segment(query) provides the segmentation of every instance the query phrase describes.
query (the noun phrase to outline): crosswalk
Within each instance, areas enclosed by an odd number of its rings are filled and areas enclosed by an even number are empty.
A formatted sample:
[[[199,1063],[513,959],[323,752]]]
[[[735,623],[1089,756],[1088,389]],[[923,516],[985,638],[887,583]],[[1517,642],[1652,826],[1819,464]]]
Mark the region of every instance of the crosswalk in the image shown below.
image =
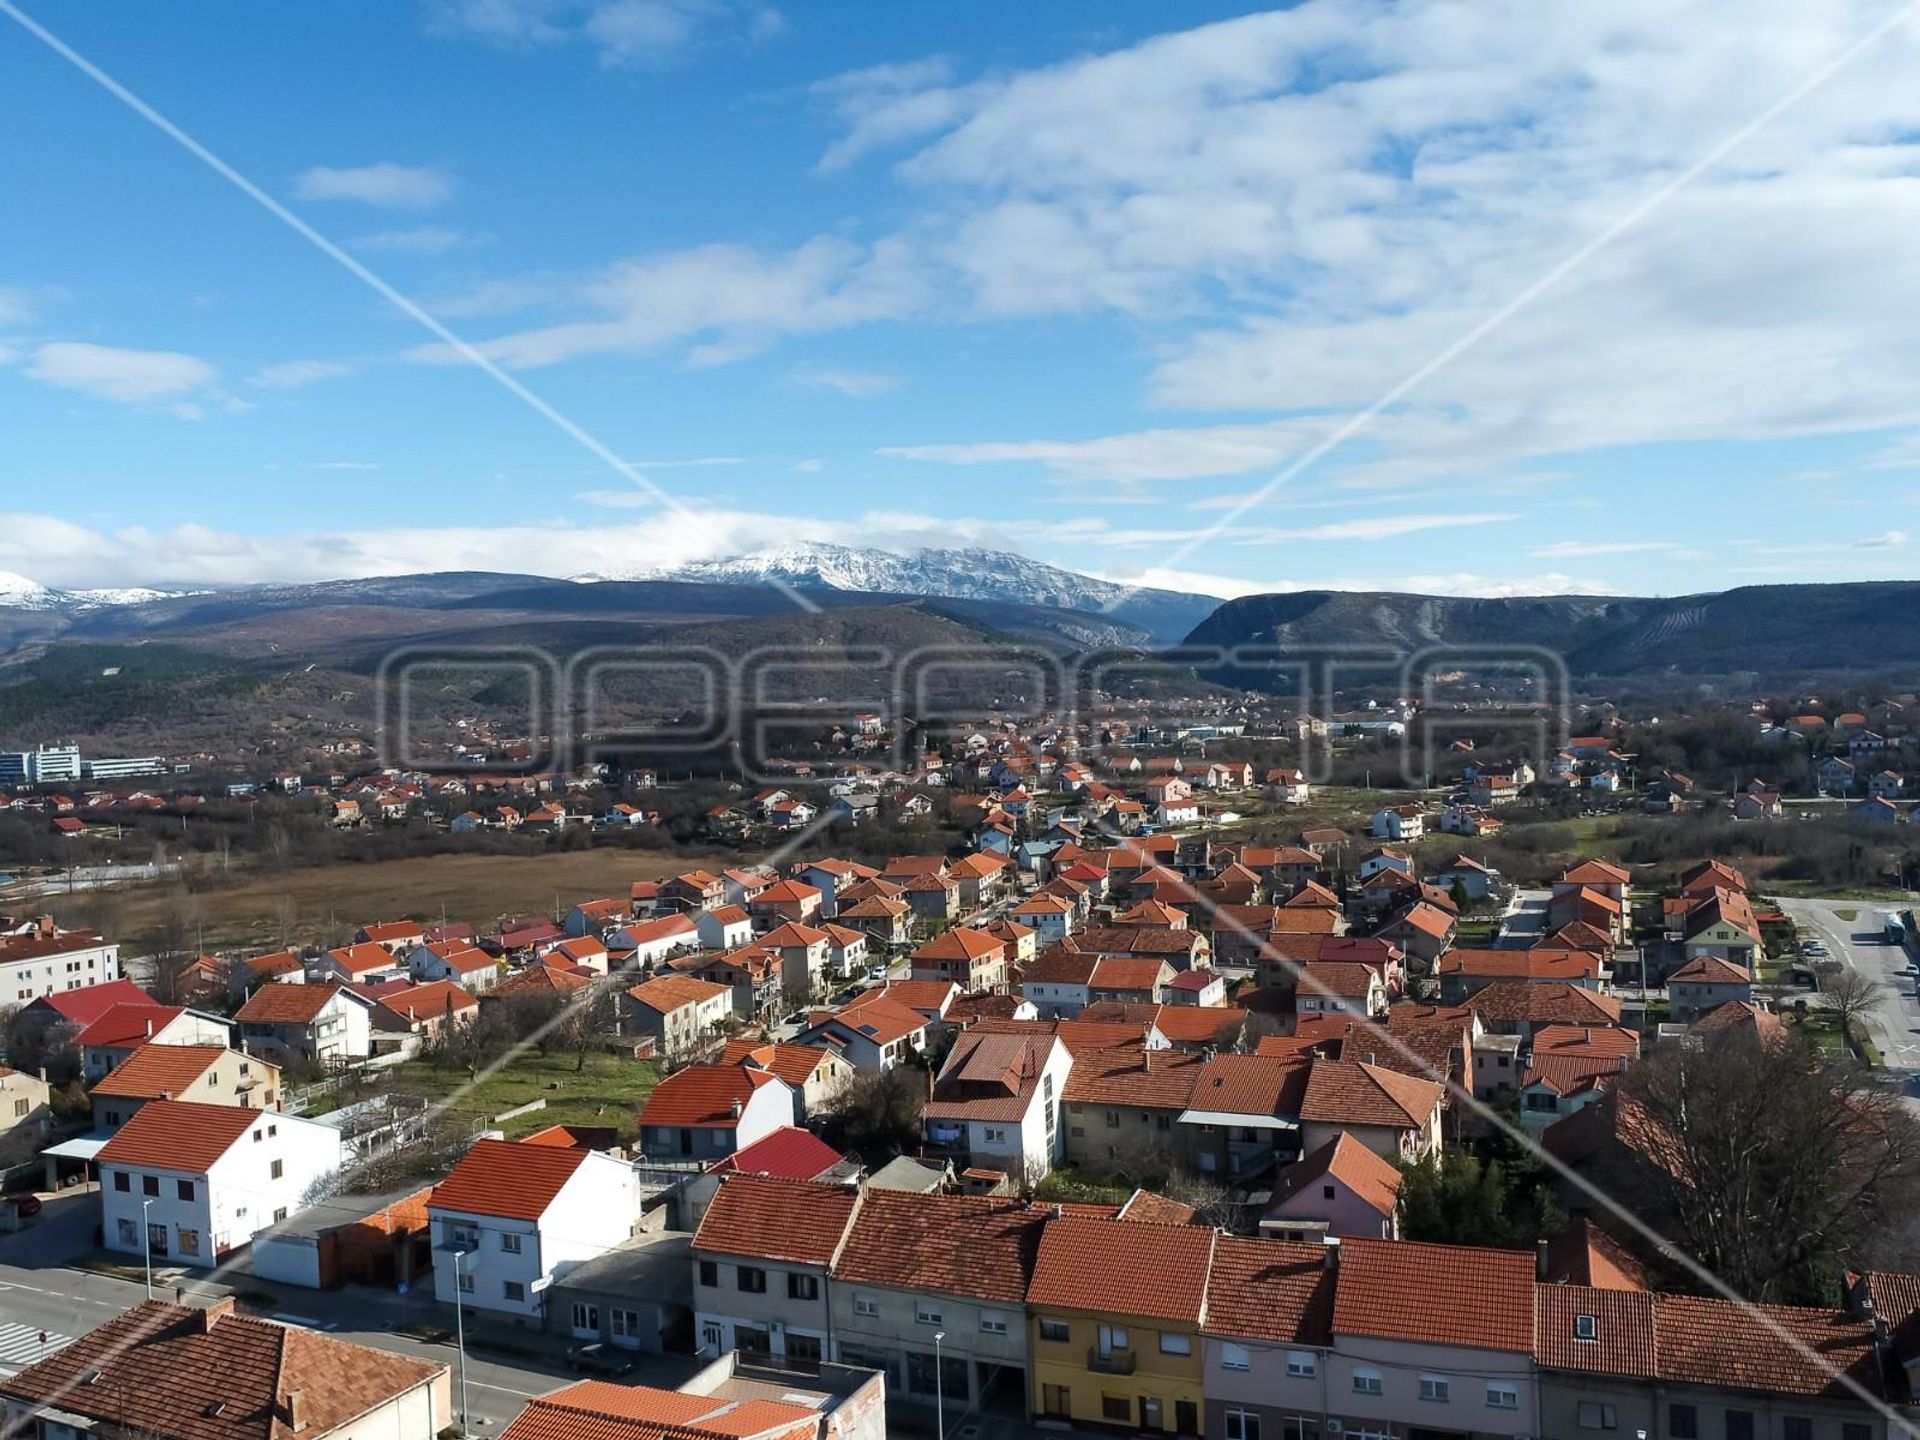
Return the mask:
[[[0,1374],[13,1374],[51,1355],[71,1343],[74,1337],[18,1323],[0,1323]]]

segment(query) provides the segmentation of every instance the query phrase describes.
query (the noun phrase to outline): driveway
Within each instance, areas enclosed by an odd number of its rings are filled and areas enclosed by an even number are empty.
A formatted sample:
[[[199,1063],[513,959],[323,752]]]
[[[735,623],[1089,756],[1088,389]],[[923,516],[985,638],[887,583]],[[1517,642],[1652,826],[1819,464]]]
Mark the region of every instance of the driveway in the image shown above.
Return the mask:
[[[1887,943],[1884,937],[1885,904],[1845,900],[1784,899],[1780,905],[1799,927],[1802,938],[1822,938],[1833,958],[1880,985],[1878,1004],[1864,1020],[1870,1035],[1881,1052],[1890,1071],[1910,1079],[1920,1070],[1920,1000],[1916,1000],[1913,980],[1901,974],[1909,959],[1904,947]],[[1841,910],[1854,915],[1851,921],[1840,918]]]

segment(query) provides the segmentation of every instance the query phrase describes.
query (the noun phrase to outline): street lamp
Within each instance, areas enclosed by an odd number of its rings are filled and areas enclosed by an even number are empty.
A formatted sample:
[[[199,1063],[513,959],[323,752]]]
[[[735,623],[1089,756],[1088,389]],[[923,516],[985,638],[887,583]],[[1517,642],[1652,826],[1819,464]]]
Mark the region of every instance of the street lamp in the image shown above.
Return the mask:
[[[944,1331],[936,1331],[933,1337],[935,1346],[936,1411],[938,1440],[944,1440],[944,1407],[943,1368],[941,1356],[941,1345],[945,1338]]]
[[[460,1390],[460,1415],[462,1435],[466,1435],[469,1425],[467,1371],[464,1347],[464,1327],[461,1284],[463,1263],[470,1251],[460,1247],[453,1252],[455,1283],[456,1337]]]
[[[152,1277],[150,1206],[154,1203],[152,1198],[145,1198],[142,1203],[143,1252],[145,1275],[145,1295],[148,1300],[153,1299]]]

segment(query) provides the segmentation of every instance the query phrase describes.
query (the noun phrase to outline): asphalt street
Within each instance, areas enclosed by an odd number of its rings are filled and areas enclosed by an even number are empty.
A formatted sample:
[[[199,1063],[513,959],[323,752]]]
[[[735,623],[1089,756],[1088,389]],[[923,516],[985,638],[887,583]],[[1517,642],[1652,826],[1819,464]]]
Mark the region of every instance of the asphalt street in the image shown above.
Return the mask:
[[[1886,942],[1883,927],[1889,905],[1847,900],[1789,899],[1780,902],[1799,927],[1803,939],[1817,936],[1823,940],[1833,958],[1879,985],[1878,1002],[1865,1021],[1869,1034],[1881,1052],[1889,1070],[1912,1078],[1920,1069],[1920,999],[1916,999],[1914,979],[1902,973],[1910,958],[1904,947]],[[1852,920],[1841,919],[1839,911],[1854,915]]]

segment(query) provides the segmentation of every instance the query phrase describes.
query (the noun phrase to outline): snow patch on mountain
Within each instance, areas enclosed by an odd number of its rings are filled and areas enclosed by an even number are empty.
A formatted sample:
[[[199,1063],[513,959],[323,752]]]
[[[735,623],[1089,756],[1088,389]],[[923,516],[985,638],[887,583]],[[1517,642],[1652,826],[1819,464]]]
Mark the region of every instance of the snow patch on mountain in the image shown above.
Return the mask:
[[[69,612],[117,606],[141,604],[193,592],[134,587],[87,589],[70,591],[53,589],[14,572],[0,571],[0,608]]]

